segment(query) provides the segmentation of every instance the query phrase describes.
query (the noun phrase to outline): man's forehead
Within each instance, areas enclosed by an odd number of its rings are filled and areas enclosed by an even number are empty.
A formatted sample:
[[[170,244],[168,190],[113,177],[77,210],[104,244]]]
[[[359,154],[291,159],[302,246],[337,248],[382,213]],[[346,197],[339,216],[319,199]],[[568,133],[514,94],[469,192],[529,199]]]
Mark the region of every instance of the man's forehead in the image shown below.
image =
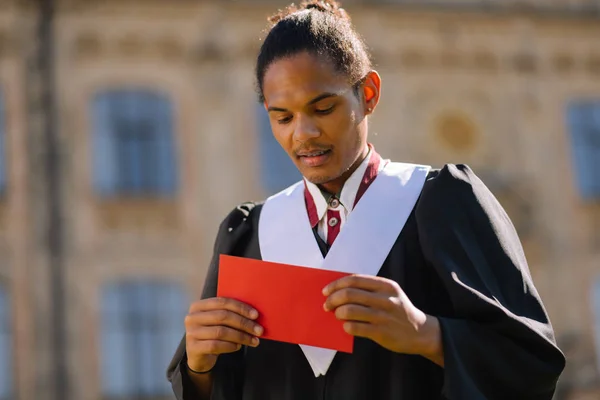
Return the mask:
[[[305,105],[322,99],[340,96],[344,96],[348,92],[348,88],[340,85],[312,85],[308,84],[300,87],[280,87],[265,96],[268,105],[272,106],[294,104]]]
[[[313,56],[303,54],[279,60],[274,63],[266,70],[263,89],[265,97],[271,102],[284,101],[309,101],[313,98],[323,93],[335,93],[341,95],[348,89],[349,85],[343,75],[334,70],[332,65]]]

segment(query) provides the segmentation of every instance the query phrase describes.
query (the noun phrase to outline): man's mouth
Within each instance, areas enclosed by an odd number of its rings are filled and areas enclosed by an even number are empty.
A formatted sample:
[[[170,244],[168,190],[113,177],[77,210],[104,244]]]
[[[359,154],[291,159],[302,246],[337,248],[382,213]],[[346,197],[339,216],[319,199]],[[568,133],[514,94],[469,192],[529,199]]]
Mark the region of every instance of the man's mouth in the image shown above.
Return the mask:
[[[298,152],[297,154],[301,162],[305,165],[309,167],[318,167],[326,163],[330,157],[331,153],[330,149],[326,150],[318,150]]]
[[[314,150],[316,151],[303,152],[297,153],[299,157],[315,157],[323,155],[331,151],[329,150]]]

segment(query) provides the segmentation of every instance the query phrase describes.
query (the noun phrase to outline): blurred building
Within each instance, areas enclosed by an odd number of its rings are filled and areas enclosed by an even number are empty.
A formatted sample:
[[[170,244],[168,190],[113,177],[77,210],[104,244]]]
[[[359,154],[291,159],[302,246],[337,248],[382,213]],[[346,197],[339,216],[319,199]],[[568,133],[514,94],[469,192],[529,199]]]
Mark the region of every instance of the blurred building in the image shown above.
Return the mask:
[[[269,124],[254,94],[254,61],[267,15],[287,4],[283,1],[63,0],[56,13],[55,70],[61,168],[62,230],[65,251],[66,351],[69,399],[170,399],[170,390],[163,373],[183,330],[183,319],[190,301],[200,294],[218,223],[238,202],[259,200],[299,179],[296,172],[272,138]],[[521,235],[535,281],[552,318],[560,345],[569,357],[558,399],[598,399],[600,386],[600,0],[345,1],[346,6],[370,47],[384,83],[382,100],[371,120],[372,142],[384,157],[439,166],[448,162],[469,164],[485,181],[506,208]],[[0,0],[0,399],[52,399],[56,361],[51,335],[55,313],[47,247],[47,202],[44,119],[40,114],[40,69],[33,61],[38,44],[35,3],[23,0]]]

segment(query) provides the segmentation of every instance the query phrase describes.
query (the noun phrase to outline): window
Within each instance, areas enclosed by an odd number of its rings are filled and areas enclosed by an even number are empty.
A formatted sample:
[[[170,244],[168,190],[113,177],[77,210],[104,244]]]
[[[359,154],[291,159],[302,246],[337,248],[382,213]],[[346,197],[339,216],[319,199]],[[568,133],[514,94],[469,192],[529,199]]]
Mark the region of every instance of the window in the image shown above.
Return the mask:
[[[575,102],[570,105],[568,111],[568,127],[570,132],[571,150],[576,183],[581,197],[586,200],[600,200],[600,100],[595,101]]]
[[[170,100],[160,93],[147,90],[116,90],[99,93],[93,100],[93,137],[92,141],[94,185],[97,192],[103,197],[170,197],[176,192],[178,176],[177,169],[177,160],[174,142],[173,125],[173,110]]]
[[[272,132],[269,117],[263,105],[259,105],[257,111],[260,154],[260,171],[264,190],[270,195],[278,192],[293,184],[303,178],[302,177],[294,164],[287,154],[275,139]]]
[[[12,398],[12,357],[13,355],[11,349],[13,348],[12,344],[10,306],[9,297],[7,291],[2,287],[0,287],[0,400],[8,400]]]
[[[183,290],[179,285],[168,282],[144,281],[127,281],[107,284],[103,287],[101,301],[101,351],[102,391],[106,399],[149,399],[159,396],[168,396],[173,393],[170,384],[166,379],[166,369],[184,333],[184,319],[189,306]]]

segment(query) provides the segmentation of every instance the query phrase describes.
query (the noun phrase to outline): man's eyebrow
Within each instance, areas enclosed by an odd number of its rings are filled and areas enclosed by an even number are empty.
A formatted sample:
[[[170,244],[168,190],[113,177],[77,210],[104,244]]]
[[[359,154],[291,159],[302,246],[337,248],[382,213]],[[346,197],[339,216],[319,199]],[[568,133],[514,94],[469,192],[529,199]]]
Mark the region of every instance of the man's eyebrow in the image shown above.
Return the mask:
[[[326,92],[316,97],[307,103],[307,105],[312,105],[324,99],[338,96],[338,94],[329,92]]]
[[[337,97],[339,95],[338,94],[330,92],[326,92],[321,94],[310,100],[307,104],[308,105],[312,105],[322,100],[333,97]],[[268,109],[269,113],[270,111],[283,112],[287,112],[288,110],[284,108],[272,106],[269,106]]]

